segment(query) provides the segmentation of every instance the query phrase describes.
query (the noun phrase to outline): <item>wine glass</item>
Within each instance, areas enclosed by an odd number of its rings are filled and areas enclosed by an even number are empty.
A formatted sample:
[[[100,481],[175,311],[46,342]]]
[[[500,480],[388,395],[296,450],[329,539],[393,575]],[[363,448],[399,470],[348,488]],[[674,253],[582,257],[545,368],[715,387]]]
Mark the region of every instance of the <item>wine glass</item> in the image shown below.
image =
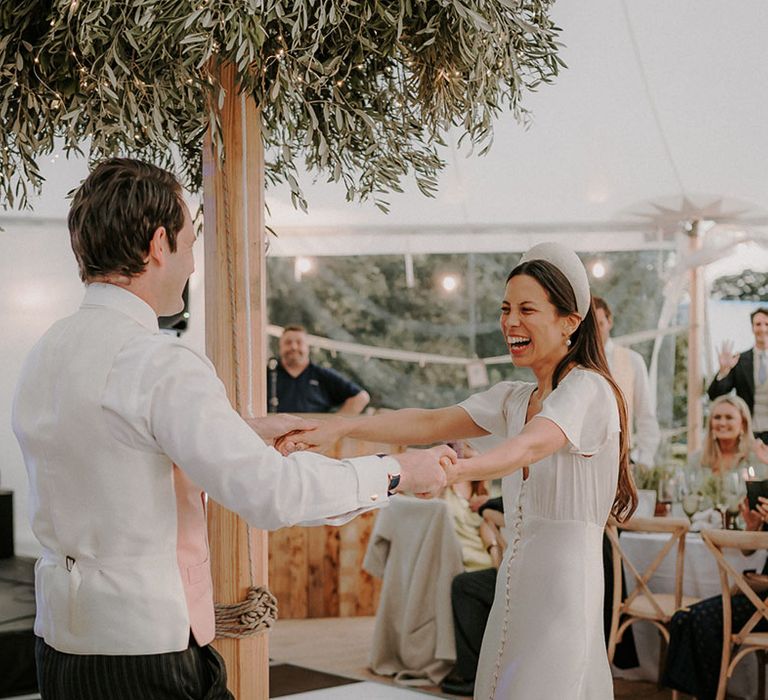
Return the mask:
[[[738,473],[733,472],[724,475],[723,484],[723,499],[725,504],[727,520],[732,529],[736,529],[736,520],[739,513],[739,507],[746,493],[746,488]]]
[[[701,498],[697,493],[688,493],[682,496],[682,507],[684,512],[691,522],[694,514],[698,512]]]
[[[705,486],[709,507],[714,509],[719,513],[721,521],[720,527],[725,528],[726,524],[726,502],[724,490],[724,483],[723,474],[713,474],[708,479]]]
[[[658,496],[657,501],[657,514],[666,516],[670,514],[672,504],[676,498],[677,485],[674,477],[666,476],[659,481],[657,492]]]

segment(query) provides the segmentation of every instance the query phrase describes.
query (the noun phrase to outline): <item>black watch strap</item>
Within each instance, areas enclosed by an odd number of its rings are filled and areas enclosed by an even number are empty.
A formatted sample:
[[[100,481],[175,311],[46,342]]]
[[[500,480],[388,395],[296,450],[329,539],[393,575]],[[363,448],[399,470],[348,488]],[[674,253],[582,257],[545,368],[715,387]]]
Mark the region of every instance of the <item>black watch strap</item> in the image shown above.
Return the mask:
[[[400,483],[401,477],[400,473],[388,475],[389,479],[387,491],[387,496],[392,496]],[[391,456],[383,453],[378,453],[377,456],[383,458]]]

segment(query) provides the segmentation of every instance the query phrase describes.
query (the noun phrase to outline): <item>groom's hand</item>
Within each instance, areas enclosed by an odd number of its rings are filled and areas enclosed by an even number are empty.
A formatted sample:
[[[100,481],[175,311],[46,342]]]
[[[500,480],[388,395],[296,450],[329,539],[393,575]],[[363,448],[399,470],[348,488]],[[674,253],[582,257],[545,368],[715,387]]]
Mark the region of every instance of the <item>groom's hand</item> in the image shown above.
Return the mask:
[[[312,430],[318,427],[321,423],[316,420],[311,420],[288,414],[273,414],[265,417],[248,419],[247,421],[251,428],[265,441],[269,441],[276,438],[281,439],[289,434],[304,431]]]
[[[337,416],[321,421],[312,421],[316,425],[293,431],[276,439],[275,446],[284,456],[299,450],[309,450],[326,454],[348,431],[352,424],[349,418]]]
[[[391,456],[399,462],[401,469],[401,476],[400,483],[394,492],[409,492],[421,497],[430,498],[438,495],[447,486],[447,480],[444,465],[456,463],[457,456],[453,449],[444,444],[425,450],[414,450]]]

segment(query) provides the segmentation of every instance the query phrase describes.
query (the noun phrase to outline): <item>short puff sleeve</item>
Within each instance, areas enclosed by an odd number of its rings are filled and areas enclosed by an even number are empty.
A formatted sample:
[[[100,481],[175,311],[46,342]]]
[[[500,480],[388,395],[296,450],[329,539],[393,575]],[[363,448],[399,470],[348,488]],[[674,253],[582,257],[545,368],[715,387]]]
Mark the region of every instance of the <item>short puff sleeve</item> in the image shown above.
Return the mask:
[[[471,396],[458,405],[469,414],[470,418],[480,427],[486,430],[492,435],[506,438],[508,435],[507,406],[510,398],[522,383],[505,381],[497,384],[485,391]]]
[[[571,445],[571,453],[591,456],[599,452],[616,433],[620,432],[620,425],[618,407],[615,395],[608,381],[596,372],[575,368],[567,375],[543,402],[542,410],[535,416],[546,418],[554,423],[563,431]]]

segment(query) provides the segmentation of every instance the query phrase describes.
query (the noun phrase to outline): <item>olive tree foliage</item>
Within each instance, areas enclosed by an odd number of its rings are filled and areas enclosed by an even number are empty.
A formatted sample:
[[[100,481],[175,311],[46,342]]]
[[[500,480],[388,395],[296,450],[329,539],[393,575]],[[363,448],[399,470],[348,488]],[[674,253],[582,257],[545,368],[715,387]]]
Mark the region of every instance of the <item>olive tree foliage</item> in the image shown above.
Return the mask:
[[[142,157],[171,168],[177,150],[185,186],[194,191],[201,187],[203,137],[210,124],[215,142],[222,143],[218,108],[226,97],[219,79],[221,65],[233,65],[240,89],[253,95],[261,110],[268,183],[288,182],[295,204],[305,206],[296,173],[302,168],[344,184],[350,201],[371,197],[385,209],[384,192],[400,189],[402,179],[412,173],[424,194],[434,193],[441,162],[437,149],[446,128],[455,127],[481,151],[492,143],[492,121],[502,108],[509,108],[524,122],[523,93],[553,80],[562,64],[557,54],[559,30],[549,17],[551,0],[177,0],[0,0],[0,200],[4,207],[27,207],[28,182],[38,190],[42,180],[35,161],[61,139],[67,152],[87,147],[92,160],[121,153]]]

